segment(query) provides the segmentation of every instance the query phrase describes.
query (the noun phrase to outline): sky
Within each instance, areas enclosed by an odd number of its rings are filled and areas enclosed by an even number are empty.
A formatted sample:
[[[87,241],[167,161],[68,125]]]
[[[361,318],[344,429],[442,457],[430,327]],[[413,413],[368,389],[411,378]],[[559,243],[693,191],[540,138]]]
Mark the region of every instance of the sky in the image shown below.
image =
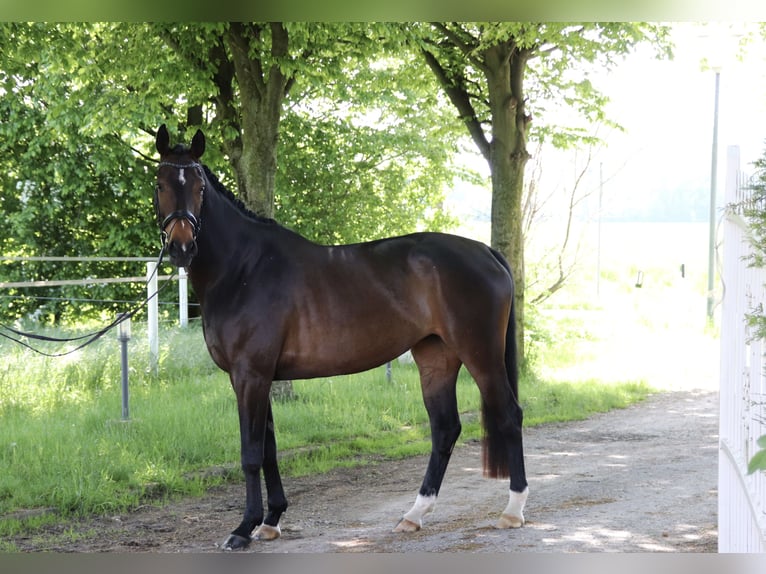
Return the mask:
[[[751,169],[751,164],[766,150],[766,82],[763,41],[757,36],[748,47],[740,49],[738,44],[748,30],[758,33],[755,26],[718,24],[705,26],[683,23],[674,26],[675,55],[672,60],[657,61],[644,49],[630,56],[625,63],[605,78],[604,91],[611,97],[610,114],[626,127],[626,132],[610,141],[609,160],[617,166],[623,159],[628,161],[626,182],[633,181],[636,185],[673,188],[676,183],[684,181],[710,186],[715,100],[715,67],[719,70],[718,159],[719,176],[725,172],[726,147],[732,145],[740,145],[743,169]]]
[[[752,163],[766,151],[766,50],[757,25],[744,23],[701,24],[685,22],[673,24],[674,57],[670,60],[658,60],[650,46],[639,48],[612,71],[594,75],[590,80],[609,97],[608,115],[624,127],[625,131],[602,133],[606,145],[594,155],[583,185],[591,190],[604,182],[605,209],[625,213],[642,211],[659,196],[681,204],[691,201],[687,196],[695,195],[698,204],[710,196],[715,106],[715,67],[719,73],[717,172],[717,204],[723,205],[727,146],[740,146],[741,169],[752,172]],[[542,184],[547,193],[562,193],[571,187],[578,169],[582,169],[583,151],[562,153],[544,149]],[[481,213],[489,211],[490,193],[472,188],[453,195],[456,205]],[[750,43],[742,49],[739,44],[750,33]],[[704,207],[696,210],[698,217],[705,217]]]

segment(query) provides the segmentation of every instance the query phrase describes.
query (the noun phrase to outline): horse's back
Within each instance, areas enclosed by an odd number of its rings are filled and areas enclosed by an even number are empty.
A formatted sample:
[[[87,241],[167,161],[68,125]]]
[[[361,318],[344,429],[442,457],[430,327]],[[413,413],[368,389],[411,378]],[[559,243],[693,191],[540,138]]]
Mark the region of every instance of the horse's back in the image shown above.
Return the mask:
[[[478,298],[482,298],[488,303],[495,301],[508,301],[513,293],[513,282],[508,265],[499,254],[483,243],[457,235],[434,232],[421,232],[369,242],[329,248],[328,261],[319,261],[314,278],[321,283],[321,277],[329,278],[330,287],[336,289],[346,297],[350,288],[356,295],[356,301],[348,304],[368,304],[379,295],[393,302],[422,306],[425,301],[430,301],[430,313],[436,313],[436,307],[460,305],[469,306]]]
[[[499,254],[483,243],[460,236],[441,233],[423,233],[412,235],[415,242],[409,254],[409,262],[412,268],[429,275],[443,291],[445,296],[450,292],[455,296],[466,296],[472,298],[483,296],[504,299],[513,293],[513,281],[508,267]]]

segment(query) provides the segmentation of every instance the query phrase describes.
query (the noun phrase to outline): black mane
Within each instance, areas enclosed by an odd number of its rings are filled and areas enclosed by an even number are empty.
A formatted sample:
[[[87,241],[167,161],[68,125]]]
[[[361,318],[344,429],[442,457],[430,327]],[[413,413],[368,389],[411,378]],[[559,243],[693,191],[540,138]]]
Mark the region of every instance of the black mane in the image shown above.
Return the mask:
[[[273,219],[260,216],[251,210],[238,198],[228,189],[223,185],[208,167],[207,165],[202,164],[203,169],[207,178],[210,182],[216,191],[227,199],[245,215],[249,218],[260,223],[273,224],[278,223]]]

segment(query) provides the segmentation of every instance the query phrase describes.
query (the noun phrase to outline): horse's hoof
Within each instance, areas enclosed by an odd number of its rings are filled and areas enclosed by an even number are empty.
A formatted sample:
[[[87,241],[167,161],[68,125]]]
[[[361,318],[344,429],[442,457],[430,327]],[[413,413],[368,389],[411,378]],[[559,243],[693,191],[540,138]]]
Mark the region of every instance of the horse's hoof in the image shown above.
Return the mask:
[[[509,491],[509,502],[495,526],[499,529],[518,528],[522,527],[525,522],[523,512],[529,493],[529,488],[526,486],[522,492]]]
[[[421,529],[421,525],[405,518],[402,518],[392,531],[398,533],[405,532],[410,533],[419,531]]]
[[[254,537],[255,539],[264,541],[277,540],[281,535],[281,530],[279,525],[275,526],[271,526],[266,524],[261,524],[256,531]]]
[[[520,528],[524,525],[524,521],[523,517],[513,516],[507,514],[503,514],[497,522],[495,527],[499,529]]]
[[[239,550],[247,548],[252,541],[252,537],[244,537],[236,534],[232,534],[222,543],[221,549],[225,551]]]

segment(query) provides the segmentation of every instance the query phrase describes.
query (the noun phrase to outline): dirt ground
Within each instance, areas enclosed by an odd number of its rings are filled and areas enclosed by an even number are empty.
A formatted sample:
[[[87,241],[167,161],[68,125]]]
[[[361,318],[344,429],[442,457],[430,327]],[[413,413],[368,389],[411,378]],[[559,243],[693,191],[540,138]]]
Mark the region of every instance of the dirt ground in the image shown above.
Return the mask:
[[[392,534],[391,529],[413,502],[426,466],[426,456],[340,471],[318,476],[284,480],[291,507],[282,519],[282,538],[271,542],[253,542],[247,552],[289,553],[534,552],[717,552],[717,514],[718,394],[711,390],[681,391],[656,394],[642,404],[575,423],[547,425],[525,430],[525,448],[530,494],[525,513],[528,523],[520,530],[500,531],[492,526],[507,502],[507,482],[482,478],[480,444],[472,443],[455,449],[434,514],[426,517],[423,530],[412,535]],[[66,552],[219,552],[219,545],[240,520],[244,493],[243,484],[232,484],[212,490],[205,498],[180,501],[161,508],[147,506],[129,514],[87,520],[14,540],[19,550]]]

